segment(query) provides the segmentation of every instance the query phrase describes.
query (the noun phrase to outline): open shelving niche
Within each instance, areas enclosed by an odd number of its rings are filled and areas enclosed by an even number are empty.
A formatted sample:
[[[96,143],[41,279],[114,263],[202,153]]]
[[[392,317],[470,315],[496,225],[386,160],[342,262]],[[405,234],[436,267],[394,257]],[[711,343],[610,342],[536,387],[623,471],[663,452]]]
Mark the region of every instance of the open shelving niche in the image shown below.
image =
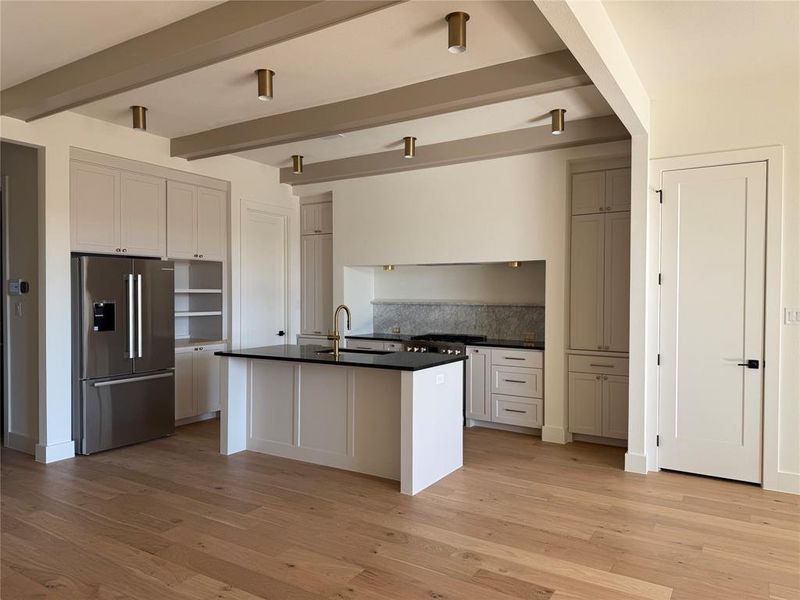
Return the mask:
[[[176,261],[174,263],[175,273],[175,329],[176,347],[224,341],[223,298],[223,263],[207,261]]]

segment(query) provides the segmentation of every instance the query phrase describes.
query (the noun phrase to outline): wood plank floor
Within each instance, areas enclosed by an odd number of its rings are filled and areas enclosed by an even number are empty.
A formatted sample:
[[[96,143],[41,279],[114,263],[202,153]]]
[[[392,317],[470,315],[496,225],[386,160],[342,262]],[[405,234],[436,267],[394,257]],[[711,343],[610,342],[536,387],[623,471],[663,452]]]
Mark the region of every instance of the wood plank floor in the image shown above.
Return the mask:
[[[172,438],[46,466],[14,451],[2,451],[2,598],[276,599],[409,599],[542,600],[741,599],[800,600],[800,497],[763,491],[753,486],[671,473],[639,476],[622,472],[623,450],[583,444],[555,446],[521,435],[480,428],[465,433],[465,468],[413,498],[400,496],[397,483],[247,452],[229,457],[217,455],[218,423],[208,422],[183,427]]]

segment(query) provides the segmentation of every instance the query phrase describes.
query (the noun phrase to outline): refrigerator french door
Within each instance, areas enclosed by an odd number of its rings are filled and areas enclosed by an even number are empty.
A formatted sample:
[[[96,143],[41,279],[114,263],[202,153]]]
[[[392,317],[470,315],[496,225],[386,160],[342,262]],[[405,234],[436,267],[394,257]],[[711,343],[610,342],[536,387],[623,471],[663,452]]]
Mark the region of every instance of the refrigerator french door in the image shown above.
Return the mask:
[[[172,434],[174,430],[174,267],[172,262],[152,259],[93,256],[74,256],[72,260],[73,306],[73,433],[77,453],[88,454]]]

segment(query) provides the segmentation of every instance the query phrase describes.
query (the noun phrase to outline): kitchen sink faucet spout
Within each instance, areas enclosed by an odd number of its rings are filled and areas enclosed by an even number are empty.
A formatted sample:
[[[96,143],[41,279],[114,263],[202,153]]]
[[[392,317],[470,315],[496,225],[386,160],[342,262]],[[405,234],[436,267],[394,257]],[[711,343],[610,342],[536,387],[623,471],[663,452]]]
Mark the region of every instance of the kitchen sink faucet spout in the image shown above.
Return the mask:
[[[334,313],[334,330],[332,334],[330,332],[327,336],[327,339],[333,341],[334,358],[339,359],[339,347],[341,339],[339,328],[339,314],[341,310],[344,310],[346,314],[346,327],[348,331],[351,330],[351,313],[349,308],[345,305],[341,304],[336,309]]]

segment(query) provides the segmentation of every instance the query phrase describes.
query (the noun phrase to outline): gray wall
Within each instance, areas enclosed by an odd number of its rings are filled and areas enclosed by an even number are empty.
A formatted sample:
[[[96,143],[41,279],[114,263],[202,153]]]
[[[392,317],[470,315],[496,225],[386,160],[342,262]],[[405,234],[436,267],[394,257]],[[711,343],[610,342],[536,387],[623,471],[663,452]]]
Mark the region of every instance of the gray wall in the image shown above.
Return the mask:
[[[6,263],[6,279],[22,279],[30,283],[30,293],[19,296],[8,296],[7,280],[2,282],[7,309],[4,318],[6,334],[4,344],[8,365],[6,387],[8,410],[5,414],[5,426],[9,433],[5,444],[16,449],[33,454],[38,438],[38,344],[39,333],[38,312],[38,150],[25,146],[3,142],[0,146],[0,175],[8,178],[8,187],[3,192],[5,231],[3,258]]]

